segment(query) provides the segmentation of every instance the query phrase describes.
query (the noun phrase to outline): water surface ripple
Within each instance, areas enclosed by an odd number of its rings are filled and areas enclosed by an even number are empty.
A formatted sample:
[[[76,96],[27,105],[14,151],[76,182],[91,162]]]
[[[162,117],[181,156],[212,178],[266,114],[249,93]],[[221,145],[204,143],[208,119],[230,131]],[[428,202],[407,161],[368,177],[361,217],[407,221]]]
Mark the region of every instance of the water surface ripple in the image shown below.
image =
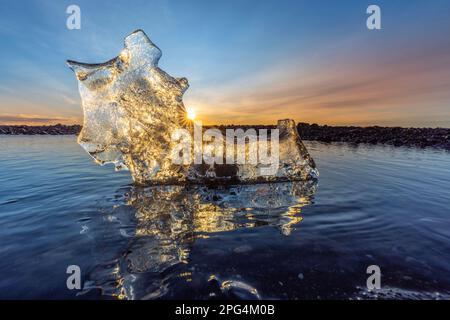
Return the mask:
[[[450,211],[450,153],[431,149],[423,150],[393,147],[305,142],[321,173],[319,183],[283,183],[218,188],[170,186],[146,188],[134,188],[127,172],[114,173],[111,166],[98,167],[76,143],[74,136],[0,136],[0,298],[83,299],[162,299],[180,298],[209,299],[328,299],[402,298],[409,299],[446,299],[450,292]],[[382,289],[376,292],[364,290],[367,277],[366,267],[373,264],[379,265],[382,272]],[[66,288],[66,267],[75,264],[82,269],[83,290],[71,291]]]

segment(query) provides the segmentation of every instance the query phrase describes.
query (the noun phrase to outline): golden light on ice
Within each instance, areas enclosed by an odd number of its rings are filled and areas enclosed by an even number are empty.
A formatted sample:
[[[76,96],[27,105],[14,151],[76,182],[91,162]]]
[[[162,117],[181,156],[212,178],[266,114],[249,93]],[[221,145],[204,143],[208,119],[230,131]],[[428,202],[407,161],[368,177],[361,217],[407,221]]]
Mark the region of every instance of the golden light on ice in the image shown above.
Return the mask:
[[[185,184],[225,184],[314,180],[318,178],[318,172],[312,159],[297,133],[295,122],[291,119],[278,120],[277,130],[271,130],[270,147],[270,157],[267,153],[267,133],[243,139],[242,148],[231,148],[231,158],[236,159],[236,152],[243,152],[245,157],[239,157],[239,161],[226,166],[219,162],[221,152],[219,140],[223,137],[221,129],[208,132],[205,137],[214,138],[214,141],[203,141],[203,134],[199,118],[205,118],[212,107],[194,101],[186,108],[183,102],[183,95],[189,86],[187,78],[174,78],[158,67],[158,62],[162,55],[161,51],[147,36],[142,30],[137,30],[125,38],[125,45],[120,55],[104,63],[90,64],[67,60],[69,67],[74,71],[77,78],[84,113],[83,128],[78,137],[78,143],[100,164],[113,163],[117,170],[126,169],[130,170],[134,181],[137,185]],[[234,126],[230,126],[237,145],[241,134],[248,135]],[[255,149],[259,156],[263,155],[263,162],[253,162]],[[206,157],[213,163],[204,163],[204,150],[215,156]],[[193,136],[177,136],[173,133],[186,133]],[[195,157],[184,157],[192,152]],[[175,137],[187,139],[175,141]],[[200,160],[199,166],[195,160]]]
[[[187,118],[191,120],[194,120],[196,118],[196,114],[195,110],[191,108],[187,108]]]

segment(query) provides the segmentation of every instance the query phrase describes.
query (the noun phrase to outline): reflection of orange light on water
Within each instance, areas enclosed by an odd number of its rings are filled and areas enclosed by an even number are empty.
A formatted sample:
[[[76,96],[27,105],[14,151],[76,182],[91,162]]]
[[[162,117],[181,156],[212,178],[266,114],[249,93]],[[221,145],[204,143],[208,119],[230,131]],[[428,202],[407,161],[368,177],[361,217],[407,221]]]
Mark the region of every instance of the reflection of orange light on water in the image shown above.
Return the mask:
[[[190,108],[188,108],[187,111],[187,118],[190,120],[194,120],[196,117],[196,113],[194,109]]]

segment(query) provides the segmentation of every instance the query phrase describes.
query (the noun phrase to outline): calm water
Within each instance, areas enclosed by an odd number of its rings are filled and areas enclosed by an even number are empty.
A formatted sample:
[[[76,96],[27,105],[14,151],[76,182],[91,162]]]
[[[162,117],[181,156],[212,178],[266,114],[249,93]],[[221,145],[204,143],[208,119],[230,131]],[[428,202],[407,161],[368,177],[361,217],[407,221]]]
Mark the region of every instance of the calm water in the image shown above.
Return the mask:
[[[246,186],[217,189],[172,187],[141,189],[133,188],[127,172],[115,173],[110,166],[98,167],[77,144],[74,136],[42,137],[0,136],[0,298],[63,298],[76,299],[147,298],[193,298],[198,299],[231,298],[321,299],[394,298],[448,299],[450,292],[450,154],[444,151],[338,144],[306,143],[319,168],[321,176],[318,184],[279,184]],[[366,267],[374,264],[380,266],[382,273],[382,289],[373,294],[364,289],[367,277]],[[70,291],[66,287],[67,265],[79,265],[82,272],[83,290]]]

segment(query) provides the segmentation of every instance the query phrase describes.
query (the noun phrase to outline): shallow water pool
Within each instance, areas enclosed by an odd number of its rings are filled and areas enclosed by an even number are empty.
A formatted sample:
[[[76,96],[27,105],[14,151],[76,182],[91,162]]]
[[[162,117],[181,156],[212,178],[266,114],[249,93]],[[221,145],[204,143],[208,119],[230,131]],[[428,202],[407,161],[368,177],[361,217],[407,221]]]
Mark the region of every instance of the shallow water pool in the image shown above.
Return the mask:
[[[446,299],[450,293],[450,153],[431,149],[424,150],[364,145],[305,143],[316,162],[320,172],[319,183],[289,183],[239,186],[211,189],[203,187],[165,187],[141,189],[133,188],[128,172],[115,172],[111,166],[100,167],[77,145],[75,136],[0,136],[0,298],[79,299],[241,299],[358,299],[375,298]],[[66,284],[68,265],[79,265],[82,275],[82,290],[68,290]],[[370,292],[366,289],[368,265],[378,265],[381,270],[381,289]]]

